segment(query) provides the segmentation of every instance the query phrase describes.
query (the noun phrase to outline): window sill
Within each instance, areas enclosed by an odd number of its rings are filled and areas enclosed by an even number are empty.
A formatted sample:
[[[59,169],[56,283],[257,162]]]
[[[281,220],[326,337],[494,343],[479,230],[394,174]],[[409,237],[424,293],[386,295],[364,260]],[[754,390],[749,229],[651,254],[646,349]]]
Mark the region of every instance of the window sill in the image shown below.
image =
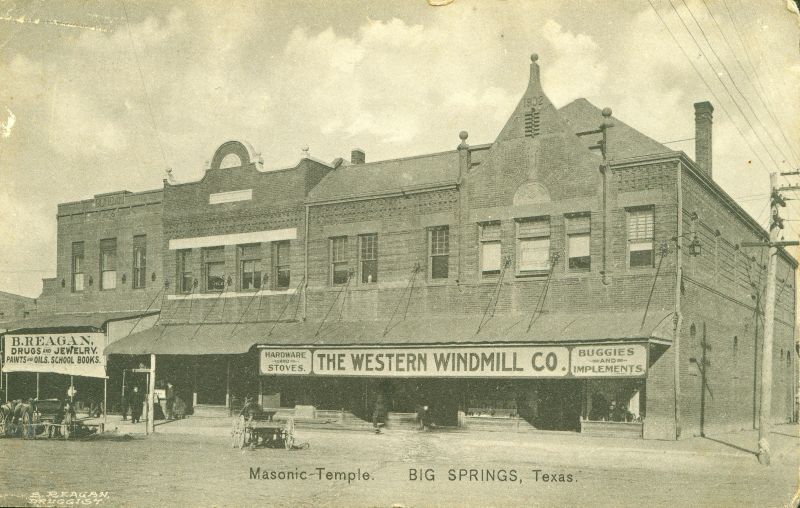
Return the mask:
[[[290,295],[297,293],[294,288],[283,290],[270,290],[248,291],[240,292],[236,291],[207,293],[184,293],[167,295],[167,300],[186,300],[205,299],[228,298],[251,298],[255,296]]]
[[[539,270],[519,272],[515,272],[515,277],[520,278],[536,278],[545,277],[549,274],[550,270],[545,269]]]

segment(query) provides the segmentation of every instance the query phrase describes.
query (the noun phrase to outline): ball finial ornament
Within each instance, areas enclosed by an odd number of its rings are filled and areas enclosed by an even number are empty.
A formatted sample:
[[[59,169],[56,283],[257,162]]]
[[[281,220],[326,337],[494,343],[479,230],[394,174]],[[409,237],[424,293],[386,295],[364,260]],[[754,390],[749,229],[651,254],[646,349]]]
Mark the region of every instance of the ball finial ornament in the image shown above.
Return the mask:
[[[532,53],[530,57],[532,62],[535,63],[537,62],[539,57],[537,53]]]
[[[609,107],[605,107],[602,111],[602,116],[606,117],[610,117],[612,114],[612,109]]]
[[[466,140],[468,137],[468,132],[463,130],[459,133],[459,137],[462,141],[466,141]]]

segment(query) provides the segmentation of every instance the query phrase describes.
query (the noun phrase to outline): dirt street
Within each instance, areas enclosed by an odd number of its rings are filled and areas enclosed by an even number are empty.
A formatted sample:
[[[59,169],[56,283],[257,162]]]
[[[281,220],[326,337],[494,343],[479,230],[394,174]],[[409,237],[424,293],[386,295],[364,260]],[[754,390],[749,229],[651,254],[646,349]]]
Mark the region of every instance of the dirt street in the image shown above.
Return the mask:
[[[670,443],[646,446],[640,449],[615,447],[613,442],[558,436],[390,431],[378,436],[368,432],[311,430],[300,429],[300,441],[309,443],[308,449],[289,451],[281,449],[236,450],[222,437],[178,435],[121,436],[84,442],[1,440],[0,449],[0,505],[45,505],[50,495],[54,506],[69,505],[68,500],[103,506],[408,506],[704,506],[746,507],[787,506],[798,482],[797,436],[787,434],[780,438],[787,442],[771,467],[759,466],[755,458],[735,446],[706,440],[693,451]]]

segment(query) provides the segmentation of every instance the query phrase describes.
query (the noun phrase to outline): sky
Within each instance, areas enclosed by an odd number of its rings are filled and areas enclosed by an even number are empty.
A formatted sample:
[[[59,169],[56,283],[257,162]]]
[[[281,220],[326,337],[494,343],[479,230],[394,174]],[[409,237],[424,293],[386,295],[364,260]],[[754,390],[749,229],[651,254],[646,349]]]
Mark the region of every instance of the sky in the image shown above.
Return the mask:
[[[708,100],[714,104],[714,179],[763,225],[768,217],[768,172],[800,170],[800,23],[793,0],[595,0],[569,1],[455,0],[444,6],[431,6],[426,0],[338,1],[58,1],[34,1],[0,3],[0,242],[0,290],[36,297],[41,291],[41,279],[55,276],[57,204],[119,190],[139,191],[160,188],[168,167],[178,181],[198,180],[217,146],[230,139],[249,141],[262,155],[266,168],[292,167],[307,146],[311,156],[326,161],[348,156],[353,147],[364,149],[370,161],[455,149],[461,129],[468,131],[470,144],[492,143],[527,86],[530,53],[538,53],[544,90],[557,107],[583,97],[651,137],[694,157],[694,134],[693,102]],[[785,239],[797,239],[800,222],[787,222]],[[783,216],[800,219],[798,203],[790,201]],[[787,177],[781,184],[800,184],[800,177]]]

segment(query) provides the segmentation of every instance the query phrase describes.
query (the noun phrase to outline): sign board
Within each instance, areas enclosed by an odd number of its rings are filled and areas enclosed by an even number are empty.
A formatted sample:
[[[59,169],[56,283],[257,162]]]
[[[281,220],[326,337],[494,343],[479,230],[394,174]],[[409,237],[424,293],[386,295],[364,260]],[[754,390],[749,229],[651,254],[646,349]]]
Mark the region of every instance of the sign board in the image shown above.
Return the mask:
[[[644,377],[647,370],[647,346],[636,345],[544,346],[500,346],[360,348],[291,349],[265,348],[260,350],[260,374],[265,375],[300,375],[373,377],[506,378],[617,377]]]
[[[80,376],[105,378],[106,357],[104,355],[105,337],[104,333],[65,333],[61,334],[39,334],[5,335],[3,372],[26,372],[55,373]]]
[[[571,351],[571,374],[576,377],[639,377],[645,375],[647,368],[647,348],[642,345],[594,345],[590,346],[574,346]]]
[[[563,377],[569,375],[569,349],[565,347],[504,346],[500,347],[403,348],[319,349],[261,349],[260,373],[266,375],[299,374],[311,374],[327,376],[400,377],[484,377],[504,378]]]

